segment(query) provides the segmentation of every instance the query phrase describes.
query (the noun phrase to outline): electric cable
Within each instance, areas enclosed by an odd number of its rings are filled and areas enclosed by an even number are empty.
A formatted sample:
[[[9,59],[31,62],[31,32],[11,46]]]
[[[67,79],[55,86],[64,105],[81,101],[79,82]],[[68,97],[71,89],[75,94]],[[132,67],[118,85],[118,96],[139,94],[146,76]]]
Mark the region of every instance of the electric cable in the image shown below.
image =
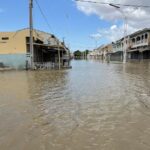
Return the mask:
[[[150,8],[150,5],[140,5],[128,4],[114,3],[103,2],[93,1],[87,0],[89,1],[79,0],[75,0],[76,2],[80,2],[91,3],[95,3],[107,5],[113,4],[111,5],[122,6],[129,7],[133,7],[140,8],[138,7]]]
[[[40,6],[39,2],[37,1],[39,0],[35,0],[36,3],[40,11],[40,12],[44,19],[50,31],[52,31],[52,33],[54,33],[51,26],[48,21],[48,20],[41,7]]]

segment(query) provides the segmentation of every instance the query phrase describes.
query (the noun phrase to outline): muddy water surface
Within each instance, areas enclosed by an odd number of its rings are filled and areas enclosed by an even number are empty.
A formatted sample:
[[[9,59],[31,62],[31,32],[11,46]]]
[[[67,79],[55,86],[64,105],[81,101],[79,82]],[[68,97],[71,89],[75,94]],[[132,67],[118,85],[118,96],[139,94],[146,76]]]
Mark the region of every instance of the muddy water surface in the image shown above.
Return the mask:
[[[93,61],[73,61],[72,63],[73,69],[60,71],[42,71],[28,72],[22,71],[0,72],[0,149],[3,150],[149,150],[150,148],[150,63],[130,63],[126,65],[118,63],[107,64],[105,63]]]

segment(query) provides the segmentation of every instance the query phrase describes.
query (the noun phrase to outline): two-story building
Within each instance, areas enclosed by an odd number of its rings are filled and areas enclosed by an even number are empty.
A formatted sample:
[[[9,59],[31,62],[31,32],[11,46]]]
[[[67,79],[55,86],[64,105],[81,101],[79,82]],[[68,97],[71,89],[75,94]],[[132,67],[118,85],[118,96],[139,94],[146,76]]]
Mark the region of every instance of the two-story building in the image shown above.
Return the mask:
[[[112,53],[113,49],[112,46],[112,44],[108,44],[106,45],[102,45],[88,54],[88,58],[92,58],[96,59],[105,60],[107,59],[108,54]]]
[[[95,49],[88,54],[88,58],[95,59],[101,59],[102,57],[102,49],[104,45],[101,45],[101,46]]]
[[[138,31],[130,35],[130,43],[128,51],[128,59],[150,59],[150,30],[149,28],[145,28],[145,29]]]
[[[110,54],[114,51],[113,50],[112,44],[108,44],[104,46],[103,45],[101,52],[102,50],[102,58],[103,60],[107,60],[109,55]]]
[[[116,41],[117,42],[112,42],[112,49],[113,49],[111,54],[110,52],[110,60],[115,61],[122,61],[123,59],[123,52],[124,48],[123,50],[124,46],[124,38],[121,39]]]

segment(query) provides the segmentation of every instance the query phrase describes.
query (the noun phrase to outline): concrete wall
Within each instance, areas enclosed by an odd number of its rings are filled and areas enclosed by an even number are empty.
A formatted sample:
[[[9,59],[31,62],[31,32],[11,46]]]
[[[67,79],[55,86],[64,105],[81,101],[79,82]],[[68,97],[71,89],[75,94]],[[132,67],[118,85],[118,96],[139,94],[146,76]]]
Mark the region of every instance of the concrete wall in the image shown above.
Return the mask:
[[[0,63],[1,63],[5,66],[6,66],[17,69],[25,69],[26,67],[26,54],[0,54]]]
[[[15,32],[0,32],[0,63],[1,63],[5,66],[10,67],[16,69],[25,69],[26,67],[26,38],[29,34],[29,30],[25,29],[24,30],[20,30]]]
[[[25,30],[21,30],[23,31],[11,32],[0,32],[0,54],[15,54],[26,53],[26,39],[27,31]],[[3,38],[8,38],[7,40],[3,40]]]

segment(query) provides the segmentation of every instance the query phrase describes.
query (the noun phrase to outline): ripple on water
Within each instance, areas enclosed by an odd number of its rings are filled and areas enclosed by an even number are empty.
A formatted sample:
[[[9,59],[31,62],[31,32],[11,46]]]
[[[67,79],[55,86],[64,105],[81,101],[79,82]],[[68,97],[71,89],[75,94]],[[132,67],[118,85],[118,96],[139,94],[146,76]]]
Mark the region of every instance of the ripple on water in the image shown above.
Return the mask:
[[[61,150],[85,150],[83,149],[96,150],[100,149],[103,150],[118,150],[122,149],[137,150],[149,150],[150,130],[150,105],[149,101],[150,97],[150,73],[148,65],[140,64],[128,64],[124,67],[123,64],[107,64],[99,62],[83,61],[74,61],[72,70],[55,71],[23,72],[16,72],[0,74],[0,85],[3,85],[0,91],[0,117],[1,121],[0,126],[0,136],[0,146],[3,145],[3,150],[7,150],[11,149],[13,144],[13,149],[17,148],[24,149],[40,150],[44,149]],[[20,96],[15,96],[20,91]],[[27,143],[24,142],[24,138],[26,139]]]

